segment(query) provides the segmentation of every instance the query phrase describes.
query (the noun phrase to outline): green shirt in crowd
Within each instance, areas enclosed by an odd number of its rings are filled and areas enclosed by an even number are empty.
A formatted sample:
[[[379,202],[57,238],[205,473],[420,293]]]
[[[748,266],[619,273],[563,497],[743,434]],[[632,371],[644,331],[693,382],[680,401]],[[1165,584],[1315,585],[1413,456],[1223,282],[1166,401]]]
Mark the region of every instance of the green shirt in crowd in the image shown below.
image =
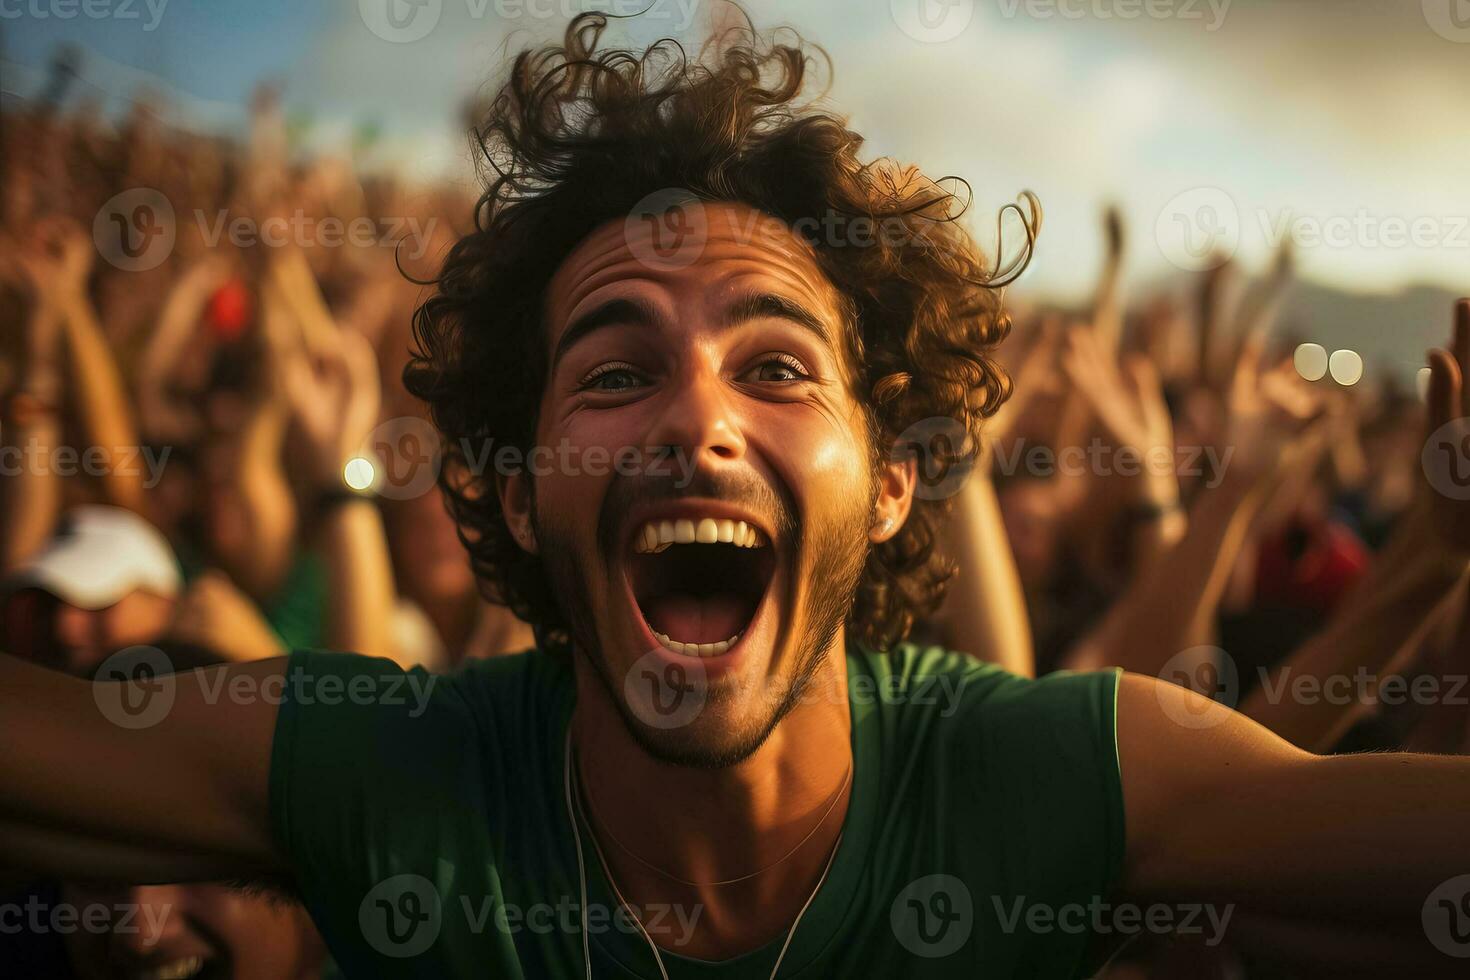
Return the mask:
[[[453,675],[439,676],[356,655],[304,652],[292,655],[274,741],[270,785],[273,831],[293,866],[305,900],[345,976],[461,978],[584,977],[581,886],[564,788],[565,738],[575,696],[571,668],[564,658],[535,652],[468,663]],[[1107,898],[1119,876],[1124,850],[1124,816],[1115,735],[1116,671],[1023,679],[961,654],[904,646],[885,654],[854,648],[848,656],[854,772],[841,844],[781,963],[780,977],[1068,977],[1080,976],[1089,939],[1087,910]],[[580,825],[587,889],[588,939],[594,978],[659,976],[647,943],[613,896],[584,826]],[[785,939],[718,964],[660,951],[671,980],[767,980]],[[643,924],[668,948],[697,923],[697,908],[640,907]]]

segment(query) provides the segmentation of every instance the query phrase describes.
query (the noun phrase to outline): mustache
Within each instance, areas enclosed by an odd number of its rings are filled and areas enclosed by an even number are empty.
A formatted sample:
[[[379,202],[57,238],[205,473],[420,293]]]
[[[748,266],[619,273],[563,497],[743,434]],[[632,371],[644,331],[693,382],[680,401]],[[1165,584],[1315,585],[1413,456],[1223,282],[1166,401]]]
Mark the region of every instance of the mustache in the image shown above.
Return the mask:
[[[795,537],[799,527],[795,505],[774,486],[749,469],[715,471],[702,467],[695,469],[690,476],[641,474],[615,476],[605,495],[598,522],[599,543],[606,554],[611,555],[616,547],[621,518],[635,503],[666,502],[692,498],[718,500],[738,505],[769,521],[771,528],[778,537]]]

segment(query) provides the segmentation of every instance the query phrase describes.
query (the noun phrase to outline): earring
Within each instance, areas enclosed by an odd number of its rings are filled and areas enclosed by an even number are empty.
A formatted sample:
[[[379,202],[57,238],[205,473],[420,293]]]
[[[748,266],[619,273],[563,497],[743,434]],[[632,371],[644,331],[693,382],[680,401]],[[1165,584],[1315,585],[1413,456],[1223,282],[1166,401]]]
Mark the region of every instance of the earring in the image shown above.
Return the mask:
[[[888,535],[894,524],[893,518],[889,517],[884,519],[878,530],[879,535]]]

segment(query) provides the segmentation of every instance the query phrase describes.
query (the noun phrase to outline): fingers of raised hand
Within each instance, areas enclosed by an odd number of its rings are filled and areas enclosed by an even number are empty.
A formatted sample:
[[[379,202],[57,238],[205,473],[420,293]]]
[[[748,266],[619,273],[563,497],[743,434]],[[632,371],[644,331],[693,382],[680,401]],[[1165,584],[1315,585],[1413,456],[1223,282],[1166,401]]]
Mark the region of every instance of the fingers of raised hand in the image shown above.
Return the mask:
[[[1463,414],[1462,399],[1463,376],[1459,364],[1454,356],[1442,349],[1433,349],[1428,354],[1430,376],[1426,398],[1428,418],[1428,427],[1431,432]]]
[[[1462,298],[1456,303],[1451,351],[1458,366],[1461,380],[1470,375],[1470,299]],[[1461,415],[1470,415],[1470,390],[1466,390],[1462,387],[1460,392],[1459,409]]]

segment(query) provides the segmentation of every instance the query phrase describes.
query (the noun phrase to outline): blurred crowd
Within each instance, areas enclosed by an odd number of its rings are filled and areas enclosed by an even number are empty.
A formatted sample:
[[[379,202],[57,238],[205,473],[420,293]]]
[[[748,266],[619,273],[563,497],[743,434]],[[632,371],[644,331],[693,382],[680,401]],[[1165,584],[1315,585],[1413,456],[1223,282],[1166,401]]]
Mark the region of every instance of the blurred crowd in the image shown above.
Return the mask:
[[[347,157],[293,152],[279,97],[262,88],[238,141],[175,129],[146,98],[120,123],[59,97],[7,108],[0,120],[0,575],[0,645],[10,652],[88,677],[119,650],[151,645],[179,669],[316,647],[371,653],[442,672],[464,659],[525,649],[535,642],[523,623],[481,597],[439,493],[417,475],[426,462],[422,411],[402,388],[413,308],[427,296],[436,261],[473,218],[474,193],[370,174]],[[1254,277],[1226,262],[1155,297],[1124,296],[1128,241],[1122,216],[1106,215],[1107,260],[1085,308],[1030,307],[1012,295],[1013,334],[1001,351],[1015,387],[963,482],[947,475],[920,490],[955,499],[946,547],[960,570],[945,605],[918,635],[1026,674],[1114,665],[1187,684],[1237,706],[1306,749],[1325,751],[1399,747],[1459,753],[1468,729],[1455,699],[1283,697],[1282,678],[1368,675],[1375,692],[1391,677],[1453,679],[1467,635],[1463,588],[1428,610],[1395,598],[1394,587],[1435,525],[1419,457],[1427,425],[1421,393],[1372,369],[1349,386],[1302,367],[1293,332],[1331,326],[1276,322],[1292,274],[1289,254]],[[4,975],[102,977],[314,977],[331,968],[307,916],[287,895],[215,884],[106,888],[77,881],[22,883],[18,907],[102,907],[109,929],[28,928],[0,933]],[[1224,948],[1156,937],[1133,947],[1113,975],[1291,975],[1335,954],[1320,940],[1273,923],[1238,923]],[[124,929],[116,909],[142,909]]]

